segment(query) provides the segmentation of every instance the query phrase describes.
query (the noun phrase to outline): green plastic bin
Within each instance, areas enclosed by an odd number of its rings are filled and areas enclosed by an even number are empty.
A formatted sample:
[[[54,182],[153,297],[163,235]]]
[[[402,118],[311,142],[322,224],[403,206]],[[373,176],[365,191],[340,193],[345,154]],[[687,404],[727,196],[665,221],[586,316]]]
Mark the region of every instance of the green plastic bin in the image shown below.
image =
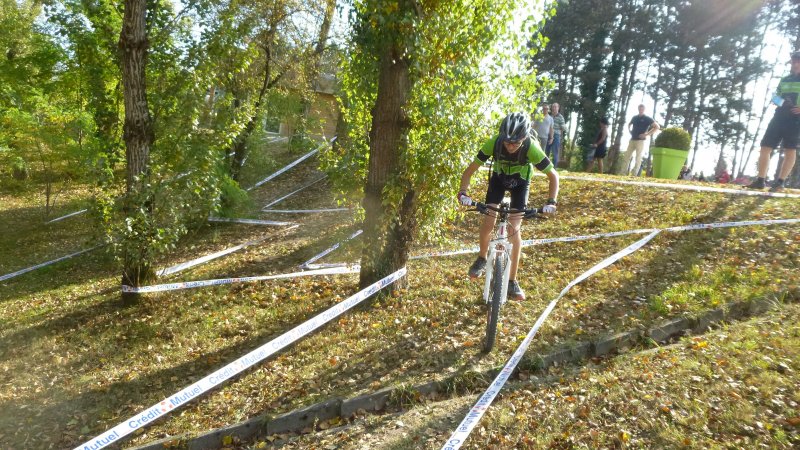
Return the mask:
[[[649,150],[653,158],[653,175],[655,178],[670,179],[675,180],[679,177],[681,170],[687,159],[688,151],[657,147],[653,147]]]

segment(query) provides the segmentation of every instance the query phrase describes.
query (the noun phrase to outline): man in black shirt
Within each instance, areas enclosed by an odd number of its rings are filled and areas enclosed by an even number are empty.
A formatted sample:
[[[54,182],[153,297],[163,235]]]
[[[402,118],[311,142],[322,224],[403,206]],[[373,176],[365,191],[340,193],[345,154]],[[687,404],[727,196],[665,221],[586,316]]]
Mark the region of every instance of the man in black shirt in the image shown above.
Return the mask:
[[[760,143],[761,147],[760,156],[758,162],[758,178],[747,187],[754,189],[762,189],[766,186],[765,180],[769,166],[772,150],[782,143],[784,158],[779,175],[770,189],[771,192],[777,192],[784,189],[785,180],[791,172],[795,163],[797,143],[800,136],[800,106],[798,106],[798,97],[800,97],[800,51],[795,51],[791,56],[791,72],[789,76],[783,78],[779,84],[774,101],[778,106]]]
[[[631,139],[624,157],[623,174],[629,174],[629,167],[635,150],[636,155],[635,166],[634,164],[632,175],[637,174],[642,161],[644,146],[647,137],[659,130],[660,126],[651,117],[644,115],[645,106],[641,103],[638,107],[639,114],[633,117],[628,125],[628,129],[631,134]]]

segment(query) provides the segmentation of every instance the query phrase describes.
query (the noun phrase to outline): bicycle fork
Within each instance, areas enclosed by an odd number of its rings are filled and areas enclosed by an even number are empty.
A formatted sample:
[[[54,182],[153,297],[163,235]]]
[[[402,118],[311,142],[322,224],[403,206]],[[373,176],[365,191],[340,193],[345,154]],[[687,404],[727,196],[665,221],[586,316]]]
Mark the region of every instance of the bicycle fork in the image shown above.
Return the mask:
[[[510,271],[511,262],[510,257],[512,253],[513,245],[502,237],[490,241],[489,250],[487,257],[486,276],[485,284],[483,294],[484,301],[488,304],[491,300],[490,296],[494,273],[494,267],[500,257],[505,263],[502,277],[505,282],[501,283],[501,292],[499,293],[502,305],[506,302],[507,298],[508,282]]]

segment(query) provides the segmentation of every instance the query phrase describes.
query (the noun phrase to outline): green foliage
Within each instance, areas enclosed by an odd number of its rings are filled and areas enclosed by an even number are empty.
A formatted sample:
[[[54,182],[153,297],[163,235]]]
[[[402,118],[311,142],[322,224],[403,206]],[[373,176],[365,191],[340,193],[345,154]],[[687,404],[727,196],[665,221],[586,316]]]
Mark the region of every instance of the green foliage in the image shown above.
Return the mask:
[[[241,191],[233,181],[228,178],[220,161],[201,152],[190,164],[192,169],[176,176],[169,168],[158,165],[152,166],[149,174],[138,180],[137,189],[119,198],[109,191],[101,191],[95,198],[92,210],[103,226],[106,242],[111,244],[115,258],[121,263],[127,262],[134,266],[151,264],[161,256],[173,250],[181,238],[192,229],[205,223],[210,214],[221,207],[221,193],[226,192],[231,193],[231,198],[241,197]]]
[[[397,2],[377,0],[355,1],[353,18],[354,38],[340,69],[341,89],[340,104],[346,131],[335,148],[321,154],[322,165],[340,191],[343,202],[354,204],[361,198],[368,165],[369,134],[377,90],[378,50],[389,38],[398,43],[409,63],[412,86],[406,109],[410,129],[399,157],[400,167],[383,193],[384,205],[388,211],[396,210],[407,192],[414,191],[420,200],[416,216],[424,237],[433,238],[440,234],[442,224],[456,216],[454,197],[460,175],[484,141],[494,134],[502,116],[511,111],[532,111],[535,107],[529,99],[537,98],[548,82],[539,78],[526,61],[545,44],[541,36],[529,46],[527,40],[534,32],[538,20],[545,16],[540,2],[535,2],[539,14],[522,17],[512,5],[488,1],[461,1],[420,5],[413,13],[398,7]]]
[[[10,165],[11,173],[13,178],[19,180],[24,180],[28,178],[29,172],[29,167],[26,161],[20,156],[16,156],[11,160]]]
[[[654,145],[658,147],[680,150],[689,150],[691,145],[691,136],[687,131],[682,128],[676,127],[670,127],[662,130],[655,140]]]

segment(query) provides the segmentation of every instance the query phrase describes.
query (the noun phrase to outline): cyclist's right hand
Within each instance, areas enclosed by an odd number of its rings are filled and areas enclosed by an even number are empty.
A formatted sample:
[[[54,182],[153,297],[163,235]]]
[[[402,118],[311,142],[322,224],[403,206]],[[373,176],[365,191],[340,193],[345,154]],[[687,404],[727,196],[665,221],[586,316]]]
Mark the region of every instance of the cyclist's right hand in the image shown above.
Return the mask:
[[[458,200],[461,205],[468,206],[472,206],[474,202],[473,201],[467,194],[465,191],[460,191],[457,196]]]

